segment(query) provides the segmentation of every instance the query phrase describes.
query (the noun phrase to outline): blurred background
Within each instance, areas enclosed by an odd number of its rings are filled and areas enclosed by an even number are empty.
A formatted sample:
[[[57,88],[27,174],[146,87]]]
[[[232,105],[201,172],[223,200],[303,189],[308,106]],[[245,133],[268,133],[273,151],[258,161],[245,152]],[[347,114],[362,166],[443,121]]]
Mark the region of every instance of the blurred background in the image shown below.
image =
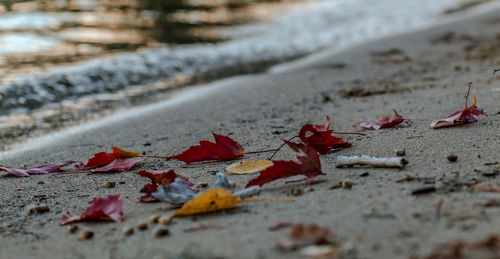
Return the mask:
[[[470,9],[492,0],[293,0],[44,0],[0,0],[0,137],[6,141],[47,133],[66,126],[74,125],[105,116],[119,110],[170,98],[172,89],[240,74],[264,71],[272,65],[300,57],[326,48],[336,50],[377,38],[418,29],[437,24],[451,17],[463,15]]]

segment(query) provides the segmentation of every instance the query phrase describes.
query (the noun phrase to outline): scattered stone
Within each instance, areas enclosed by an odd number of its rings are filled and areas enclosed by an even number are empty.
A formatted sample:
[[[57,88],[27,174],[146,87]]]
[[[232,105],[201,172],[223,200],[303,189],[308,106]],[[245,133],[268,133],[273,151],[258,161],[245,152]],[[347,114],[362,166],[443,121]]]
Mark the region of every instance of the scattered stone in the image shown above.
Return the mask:
[[[114,188],[116,184],[115,182],[110,181],[106,181],[104,185],[105,188]]]
[[[68,226],[66,229],[68,234],[72,234],[76,233],[79,229],[79,227],[75,225],[71,225],[73,226]]]
[[[164,227],[159,227],[154,230],[154,237],[157,238],[162,238],[166,236],[169,236],[170,235],[170,231]]]
[[[405,149],[397,149],[396,151],[395,149],[395,154],[398,156],[404,156],[406,153]]]
[[[291,195],[294,196],[300,196],[304,194],[305,192],[304,188],[303,187],[300,187],[296,188],[292,188],[290,192]]]
[[[359,175],[361,177],[365,177],[369,176],[369,172],[364,172]]]
[[[457,161],[458,157],[458,156],[454,154],[451,154],[447,156],[447,160],[451,162],[453,162]]]
[[[126,182],[124,181],[120,181],[119,184],[126,184]]]
[[[124,228],[123,228],[122,232],[125,236],[129,236],[133,234],[134,234],[134,228],[130,227],[126,227]]]
[[[149,215],[148,221],[151,223],[158,223],[161,216],[159,215],[151,215],[150,217]]]
[[[496,176],[500,174],[500,167],[496,167],[490,170],[488,170],[484,172],[482,172],[482,175],[486,177],[492,177]]]
[[[141,221],[137,223],[136,226],[138,229],[142,231],[148,229],[149,226],[147,222]]]
[[[94,234],[94,232],[87,230],[83,230],[85,231],[82,231],[78,237],[78,238],[79,241],[83,241],[88,240],[93,238]]]
[[[29,205],[27,212],[28,214],[41,213],[49,212],[50,211],[50,207],[47,205],[31,205],[30,207]]]
[[[19,187],[14,190],[18,191],[22,191],[23,189],[24,188],[19,188]]]
[[[432,193],[436,191],[436,187],[434,186],[422,186],[412,191],[412,195],[419,195]]]
[[[163,215],[165,216],[161,216],[158,220],[158,223],[164,225],[168,225],[170,223],[171,219],[171,217],[169,216]]]
[[[37,184],[42,185],[46,183],[42,181],[38,181],[40,182],[37,182]]]

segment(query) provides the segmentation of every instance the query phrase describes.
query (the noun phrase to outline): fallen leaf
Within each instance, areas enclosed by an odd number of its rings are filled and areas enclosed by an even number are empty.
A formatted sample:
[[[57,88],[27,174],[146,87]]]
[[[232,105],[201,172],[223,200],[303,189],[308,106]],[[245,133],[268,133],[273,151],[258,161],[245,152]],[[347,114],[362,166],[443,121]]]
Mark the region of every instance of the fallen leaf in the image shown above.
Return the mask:
[[[94,154],[94,157],[93,157],[86,162],[75,165],[76,168],[83,169],[107,165],[117,159],[126,159],[138,156],[139,152],[132,152],[126,151],[117,147],[112,147],[113,151],[112,153],[101,152],[99,153]]]
[[[164,171],[147,171],[143,170],[138,173],[138,175],[149,178],[152,182],[147,184],[140,190],[141,193],[145,193],[145,195],[141,196],[140,199],[141,202],[153,202],[158,200],[150,194],[157,192],[157,187],[161,185],[165,186],[171,184],[177,178],[179,178],[187,184],[192,185],[187,178],[176,174],[174,170]]]
[[[215,134],[216,133],[212,133],[215,139],[215,143],[208,141],[200,141],[200,144],[197,146],[192,146],[187,150],[180,154],[170,157],[170,158],[179,160],[184,162],[188,164],[190,163],[204,161],[220,160],[223,161],[232,160],[244,156],[245,153],[243,149],[239,144],[229,137]]]
[[[121,218],[123,214],[122,202],[119,198],[119,195],[111,195],[105,198],[94,198],[92,203],[85,211],[81,216],[79,216],[69,211],[61,219],[60,225],[64,225],[76,222],[93,220],[97,221],[110,220],[117,222],[121,222],[123,220]]]
[[[240,174],[238,175],[247,174],[251,174],[263,171],[265,169],[273,165],[272,161],[266,160],[260,160],[256,161],[244,161],[233,164],[227,167],[226,170],[227,171],[232,174]]]
[[[176,178],[173,183],[166,186],[158,186],[155,192],[151,193],[152,196],[158,200],[166,202],[176,206],[180,206],[192,199],[196,196],[196,192],[189,187],[184,181],[179,178]]]
[[[298,175],[304,175],[307,183],[311,183],[312,179],[318,175],[324,174],[321,170],[321,165],[318,152],[314,149],[305,144],[285,141],[285,143],[289,146],[296,152],[297,158],[301,163],[298,163],[294,161],[272,161],[273,165],[260,173],[258,177],[250,181],[246,186],[247,188],[254,185],[262,186],[264,184],[281,178],[285,178]]]
[[[334,234],[327,228],[319,226],[315,224],[306,225],[302,224],[294,224],[292,228],[290,235],[276,244],[278,248],[286,251],[295,250],[312,245],[325,245],[332,244],[334,240]]]
[[[219,188],[213,188],[205,191],[193,199],[187,202],[171,216],[173,217],[180,216],[185,216],[204,213],[217,211],[227,209],[233,207],[243,201],[240,197],[232,195],[231,191]]]
[[[364,129],[373,129],[375,130],[383,128],[388,128],[396,126],[400,124],[405,120],[402,116],[398,114],[396,110],[393,110],[395,114],[392,118],[384,117],[381,118],[377,120],[371,121],[364,121],[354,124]]]
[[[17,168],[4,166],[0,165],[0,171],[4,171],[8,174],[13,175],[17,177],[28,177],[29,175],[42,174],[46,174],[61,171],[61,167],[63,167],[70,164],[75,163],[75,161],[65,161],[63,162],[48,164],[36,167],[26,168]]]
[[[128,171],[137,163],[147,158],[147,156],[146,156],[135,159],[131,159],[127,160],[128,159],[116,159],[114,160],[110,163],[102,167],[94,169],[91,170],[90,173],[114,172]]]
[[[311,147],[315,149],[321,154],[325,154],[335,149],[347,148],[353,145],[348,142],[344,142],[341,138],[337,138],[332,135],[333,131],[329,129],[331,122],[330,118],[331,117],[327,116],[327,121],[326,125],[317,125],[307,124],[302,127],[300,131],[298,136],[302,142]]]
[[[474,98],[474,103],[469,107],[467,107],[467,101],[469,96],[472,83],[469,83],[469,88],[466,97],[465,107],[463,110],[459,110],[449,115],[445,118],[440,120],[433,121],[430,126],[433,129],[456,126],[463,124],[468,124],[476,122],[478,120],[473,116],[488,115],[481,109],[477,108],[477,100],[475,95]]]

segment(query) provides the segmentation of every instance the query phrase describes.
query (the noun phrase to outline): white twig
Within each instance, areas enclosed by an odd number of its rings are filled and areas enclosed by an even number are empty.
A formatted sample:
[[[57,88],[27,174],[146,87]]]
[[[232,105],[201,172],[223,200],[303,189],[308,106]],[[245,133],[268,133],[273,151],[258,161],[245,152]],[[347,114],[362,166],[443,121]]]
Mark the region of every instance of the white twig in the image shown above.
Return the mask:
[[[364,165],[376,167],[394,167],[403,168],[409,162],[402,157],[398,157],[380,158],[363,155],[361,156],[338,156],[337,158],[336,167],[348,167],[358,165]]]

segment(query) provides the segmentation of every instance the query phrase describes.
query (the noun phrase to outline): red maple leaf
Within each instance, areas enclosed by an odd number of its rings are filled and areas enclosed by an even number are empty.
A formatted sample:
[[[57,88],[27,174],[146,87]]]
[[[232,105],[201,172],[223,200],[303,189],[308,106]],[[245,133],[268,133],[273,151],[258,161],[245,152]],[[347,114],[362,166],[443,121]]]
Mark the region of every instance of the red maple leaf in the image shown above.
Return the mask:
[[[101,152],[99,153],[94,154],[94,157],[93,157],[86,162],[74,166],[79,169],[84,169],[106,165],[112,162],[116,159],[125,159],[135,157],[140,153],[136,152],[132,152],[126,151],[117,147],[112,147],[113,151],[112,153]]]
[[[381,118],[373,121],[364,121],[356,123],[355,126],[357,125],[364,129],[375,129],[375,130],[383,128],[388,128],[393,127],[400,124],[407,119],[404,118],[398,114],[396,110],[393,110],[395,114],[392,118],[384,117]]]
[[[242,147],[235,141],[229,137],[215,134],[216,133],[212,133],[215,139],[215,143],[208,141],[200,141],[200,144],[196,146],[192,146],[188,149],[180,154],[170,157],[170,158],[179,160],[184,162],[188,164],[190,163],[203,161],[220,160],[224,161],[231,160],[244,156],[245,153]]]
[[[467,101],[469,96],[472,83],[469,83],[469,88],[466,96],[465,107],[464,109],[455,112],[450,114],[446,118],[439,120],[433,121],[430,126],[432,129],[455,126],[463,124],[467,124],[476,122],[478,120],[473,116],[488,115],[481,109],[477,108],[477,100],[475,95],[474,98],[474,102],[469,108],[467,105]]]
[[[124,159],[116,159],[114,160],[110,163],[102,167],[90,170],[90,173],[114,172],[129,171],[135,164],[147,158],[147,156],[146,156],[135,159],[128,159],[130,160]]]
[[[117,222],[122,221],[123,209],[122,205],[123,201],[119,200],[119,195],[111,195],[105,198],[94,198],[92,203],[85,211],[81,216],[79,216],[69,211],[61,219],[60,225],[63,225],[76,222],[91,220],[101,221],[106,220],[111,220]]]
[[[326,125],[319,125],[305,124],[301,129],[298,136],[302,142],[311,147],[315,149],[321,154],[325,154],[335,149],[346,148],[352,146],[352,144],[348,142],[344,142],[341,138],[337,138],[332,136],[333,130],[329,129],[331,122],[330,118],[331,117],[327,116],[327,121]]]
[[[178,178],[182,179],[185,183],[189,185],[193,185],[188,179],[175,173],[174,170],[164,171],[145,171],[145,170],[138,173],[141,176],[149,178],[151,181],[151,183],[145,185],[140,191],[141,193],[145,193],[145,195],[140,197],[140,202],[154,202],[158,200],[150,194],[157,191],[157,187],[161,185],[168,185],[173,182]]]
[[[8,174],[13,175],[17,177],[28,177],[29,175],[40,174],[46,174],[61,171],[61,167],[74,163],[76,162],[74,161],[66,161],[64,162],[55,163],[51,164],[48,164],[40,166],[28,168],[17,168],[4,166],[0,165],[0,171],[4,171]]]
[[[250,181],[246,186],[246,188],[255,185],[261,186],[266,183],[282,178],[285,178],[298,175],[304,175],[307,183],[311,183],[312,179],[318,175],[325,175],[321,170],[321,165],[318,152],[314,149],[303,143],[297,143],[285,141],[286,144],[296,152],[297,158],[300,162],[300,163],[293,161],[273,161],[273,166],[269,167],[260,173],[258,177]]]

